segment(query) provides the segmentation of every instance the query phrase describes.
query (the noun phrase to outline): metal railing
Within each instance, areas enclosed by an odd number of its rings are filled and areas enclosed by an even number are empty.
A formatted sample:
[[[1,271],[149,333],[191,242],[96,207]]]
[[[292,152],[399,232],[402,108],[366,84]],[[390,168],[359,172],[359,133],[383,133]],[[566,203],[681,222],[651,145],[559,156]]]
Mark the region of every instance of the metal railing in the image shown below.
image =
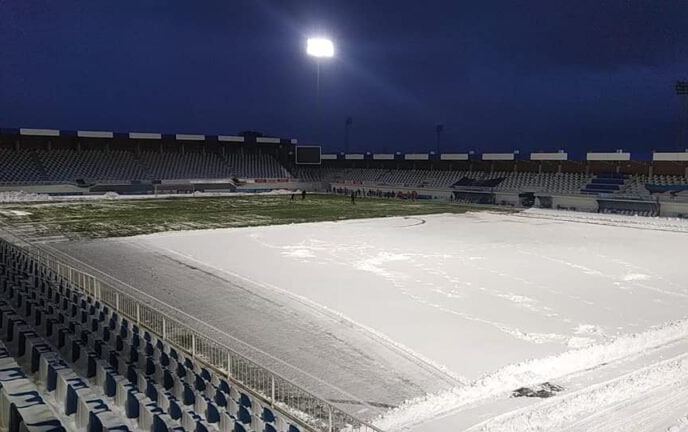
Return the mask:
[[[66,263],[66,261],[36,245],[23,241],[21,246],[6,239],[0,239],[8,247],[30,259],[34,269],[42,268],[51,272],[62,282],[107,305],[124,317],[153,333],[168,344],[184,352],[260,401],[274,409],[305,429],[318,432],[384,432],[378,428],[337,407],[323,398],[317,396],[267,368],[256,363],[224,344],[161,310],[175,308],[149,297],[146,304],[136,297]],[[358,401],[362,406],[369,404]]]

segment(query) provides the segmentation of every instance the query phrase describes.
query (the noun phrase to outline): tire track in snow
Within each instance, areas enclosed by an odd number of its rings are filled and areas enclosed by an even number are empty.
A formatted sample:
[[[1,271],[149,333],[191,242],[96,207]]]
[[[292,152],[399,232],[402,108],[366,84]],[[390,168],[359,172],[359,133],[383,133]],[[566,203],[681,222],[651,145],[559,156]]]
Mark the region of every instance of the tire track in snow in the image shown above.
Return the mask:
[[[529,251],[518,250],[517,253],[533,256],[543,260],[545,260],[573,268],[582,272],[588,275],[594,276],[616,282],[620,281],[617,277],[583,265],[574,263],[569,261]],[[680,292],[671,291],[640,283],[639,281],[626,281],[637,287],[648,290],[671,296],[683,298],[688,298],[688,294]]]

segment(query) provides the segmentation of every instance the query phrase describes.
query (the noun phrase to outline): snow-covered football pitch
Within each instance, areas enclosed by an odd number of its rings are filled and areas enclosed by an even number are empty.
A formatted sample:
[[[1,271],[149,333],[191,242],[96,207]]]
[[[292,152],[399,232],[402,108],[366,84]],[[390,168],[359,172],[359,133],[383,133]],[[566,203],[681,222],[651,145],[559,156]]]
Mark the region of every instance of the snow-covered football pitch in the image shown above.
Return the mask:
[[[362,398],[367,394],[355,390],[366,383],[371,389],[369,399],[382,400],[387,390],[389,410],[374,422],[384,430],[438,431],[461,430],[688,430],[688,221],[533,210],[514,214],[479,212],[462,214],[402,217],[169,233],[59,245],[74,257],[114,274],[112,250],[116,250],[121,262],[147,254],[198,269],[250,292],[270,293],[270,301],[283,309],[298,305],[293,314],[317,313],[336,318],[336,323],[321,330],[353,349],[345,354],[346,366],[336,360],[316,368],[303,363],[298,356],[328,339],[314,340],[312,346],[272,352],[283,361]],[[138,275],[125,280],[237,336],[249,345],[261,345],[255,332],[242,332],[240,318],[224,327],[216,315],[194,311],[190,299],[221,309],[223,303],[200,283],[185,293],[171,282],[156,292],[152,276]],[[363,344],[356,354],[351,329],[403,354],[404,359],[432,371],[402,391],[400,382],[412,382],[413,369],[402,363],[394,375],[395,361]],[[549,398],[512,396],[517,388],[539,389],[546,382],[558,389]],[[279,342],[289,347],[289,335],[280,335]],[[154,263],[139,273],[155,274]],[[336,378],[359,374],[360,381]],[[378,354],[380,369],[374,367]]]

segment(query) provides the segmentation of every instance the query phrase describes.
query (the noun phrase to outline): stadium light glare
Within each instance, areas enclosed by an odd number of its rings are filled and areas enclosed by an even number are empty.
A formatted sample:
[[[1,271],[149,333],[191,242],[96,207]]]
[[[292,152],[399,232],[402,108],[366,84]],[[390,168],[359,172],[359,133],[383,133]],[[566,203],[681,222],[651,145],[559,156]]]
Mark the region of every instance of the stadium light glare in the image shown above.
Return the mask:
[[[334,46],[332,41],[328,39],[324,38],[309,38],[307,41],[307,47],[306,51],[308,55],[318,58],[330,58],[334,56]]]

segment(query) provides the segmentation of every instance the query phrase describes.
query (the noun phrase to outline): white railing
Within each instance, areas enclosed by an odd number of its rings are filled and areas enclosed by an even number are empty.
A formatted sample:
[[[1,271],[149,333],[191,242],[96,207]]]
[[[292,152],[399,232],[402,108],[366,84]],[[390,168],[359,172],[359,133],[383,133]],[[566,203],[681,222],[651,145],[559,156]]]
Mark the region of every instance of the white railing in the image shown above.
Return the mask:
[[[43,269],[53,273],[59,280],[107,305],[124,317],[153,333],[170,345],[186,353],[250,395],[260,400],[305,429],[320,432],[384,432],[350,414],[268,369],[245,357],[223,343],[208,335],[213,333],[198,330],[199,321],[192,326],[164,312],[174,308],[164,303],[148,297],[144,303],[138,298],[68,264],[67,260],[30,243],[0,239],[6,248],[12,248],[29,259],[34,269]],[[366,402],[355,401],[360,405],[370,406]],[[7,233],[12,238],[18,239],[13,234]]]

